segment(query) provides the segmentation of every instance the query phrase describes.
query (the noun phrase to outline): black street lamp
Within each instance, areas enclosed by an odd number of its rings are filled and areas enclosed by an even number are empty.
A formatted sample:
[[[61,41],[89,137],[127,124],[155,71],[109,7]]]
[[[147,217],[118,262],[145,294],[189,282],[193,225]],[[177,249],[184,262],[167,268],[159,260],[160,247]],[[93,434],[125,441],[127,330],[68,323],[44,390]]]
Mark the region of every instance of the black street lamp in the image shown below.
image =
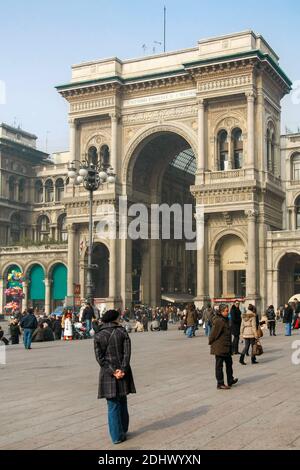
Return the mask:
[[[83,184],[84,188],[89,192],[89,234],[88,257],[87,274],[86,297],[88,302],[92,303],[94,295],[94,287],[92,277],[92,272],[94,268],[92,264],[93,238],[93,192],[97,190],[100,186],[106,182],[111,183],[115,183],[116,178],[112,166],[106,172],[101,164],[92,164],[87,158],[81,161],[77,160],[70,161],[68,171],[69,182],[74,185],[78,185]],[[79,162],[79,171],[76,167],[76,162]]]

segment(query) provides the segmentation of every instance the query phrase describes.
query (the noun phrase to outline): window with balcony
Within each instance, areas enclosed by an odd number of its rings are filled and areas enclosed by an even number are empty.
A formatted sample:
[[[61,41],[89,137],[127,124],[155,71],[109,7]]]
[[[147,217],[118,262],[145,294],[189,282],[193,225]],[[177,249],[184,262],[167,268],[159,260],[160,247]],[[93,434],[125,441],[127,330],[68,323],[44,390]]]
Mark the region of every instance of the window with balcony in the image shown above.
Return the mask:
[[[88,148],[88,158],[89,164],[97,165],[98,161],[98,155],[96,147],[92,146]]]
[[[38,241],[46,241],[49,239],[50,231],[50,225],[49,218],[46,216],[41,216],[38,220],[37,228],[38,232]]]
[[[292,179],[300,182],[300,153],[297,153],[292,156]]]
[[[64,189],[64,182],[62,178],[58,178],[60,179],[56,180],[55,186],[56,190],[56,201],[59,202],[63,199]]]
[[[16,243],[20,242],[21,236],[21,219],[19,214],[13,214],[11,217],[11,239],[12,243]]]
[[[43,184],[41,180],[37,180],[35,184],[35,197],[34,199],[36,203],[43,203]]]
[[[102,165],[105,170],[109,168],[110,166],[110,153],[108,145],[103,145],[100,150],[100,160]]]
[[[227,131],[223,130],[219,132],[218,137],[218,149],[219,165],[219,169],[222,171],[226,171],[228,168],[228,136]]]
[[[51,180],[47,180],[45,184],[45,202],[48,203],[54,202],[54,188],[53,181]]]
[[[233,143],[234,159],[234,168],[237,169],[241,169],[243,166],[243,160],[244,162],[243,153],[243,137],[241,129],[238,128],[233,131],[232,136]]]
[[[62,214],[58,219],[58,241],[61,242],[66,242],[68,238],[67,228],[66,223],[66,214]]]
[[[14,202],[15,198],[16,180],[15,179],[12,175],[9,179],[8,185],[9,187],[9,200]]]

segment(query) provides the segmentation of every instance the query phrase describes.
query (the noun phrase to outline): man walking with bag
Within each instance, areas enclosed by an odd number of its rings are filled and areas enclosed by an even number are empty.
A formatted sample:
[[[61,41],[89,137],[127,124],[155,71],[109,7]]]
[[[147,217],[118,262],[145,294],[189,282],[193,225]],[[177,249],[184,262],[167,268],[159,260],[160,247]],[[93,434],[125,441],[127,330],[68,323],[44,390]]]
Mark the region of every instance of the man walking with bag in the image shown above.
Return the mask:
[[[99,385],[98,398],[106,398],[108,407],[108,422],[110,435],[114,444],[118,444],[126,440],[126,434],[128,430],[129,422],[129,417],[127,403],[127,395],[131,393],[136,393],[133,377],[130,365],[131,347],[131,342],[128,334],[124,328],[119,324],[120,315],[118,311],[114,310],[109,310],[102,317],[102,325],[99,332],[95,335],[94,340],[95,355],[100,367]]]

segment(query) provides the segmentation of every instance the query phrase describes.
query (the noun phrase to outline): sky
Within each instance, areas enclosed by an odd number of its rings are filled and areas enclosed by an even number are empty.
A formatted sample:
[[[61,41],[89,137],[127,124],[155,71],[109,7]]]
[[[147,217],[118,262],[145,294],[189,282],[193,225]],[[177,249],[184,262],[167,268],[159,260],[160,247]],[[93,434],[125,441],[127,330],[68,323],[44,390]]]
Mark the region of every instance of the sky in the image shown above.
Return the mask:
[[[116,56],[125,59],[149,55],[155,46],[157,53],[162,52],[162,46],[154,43],[163,41],[163,6],[167,6],[167,23],[166,50],[171,51],[196,46],[199,39],[251,29],[263,35],[280,58],[280,65],[292,81],[300,88],[300,56],[299,52],[300,38],[300,2],[295,0],[253,0],[249,1],[223,0],[82,0],[0,0],[0,122],[18,126],[38,136],[38,149],[49,152],[68,150],[68,103],[56,92],[55,85],[68,83],[71,76],[71,65],[86,61]],[[293,93],[282,101],[282,131],[289,130],[295,132],[300,128],[300,93]],[[5,100],[3,100],[3,89],[5,89]]]

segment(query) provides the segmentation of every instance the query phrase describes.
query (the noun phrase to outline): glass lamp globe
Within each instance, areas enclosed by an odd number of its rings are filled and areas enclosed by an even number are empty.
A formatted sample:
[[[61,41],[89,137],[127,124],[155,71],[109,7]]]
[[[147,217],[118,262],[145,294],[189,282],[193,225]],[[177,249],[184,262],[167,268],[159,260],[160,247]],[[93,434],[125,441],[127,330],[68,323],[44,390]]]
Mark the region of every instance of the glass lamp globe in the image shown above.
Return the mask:
[[[107,173],[104,171],[100,171],[99,176],[100,180],[102,181],[106,181],[107,177]]]
[[[81,169],[80,167],[79,174],[80,176],[84,178],[85,177],[88,175],[88,170],[86,168],[82,167]]]
[[[71,180],[72,179],[76,177],[76,173],[75,169],[71,167],[68,171],[68,176]]]
[[[82,183],[84,178],[82,177],[84,176],[80,175],[78,177],[77,175],[76,182],[77,184],[81,184]]]
[[[109,175],[107,179],[107,182],[110,183],[115,183],[115,176],[113,175]]]
[[[69,177],[69,183],[73,185],[75,184],[75,176],[73,177]]]

